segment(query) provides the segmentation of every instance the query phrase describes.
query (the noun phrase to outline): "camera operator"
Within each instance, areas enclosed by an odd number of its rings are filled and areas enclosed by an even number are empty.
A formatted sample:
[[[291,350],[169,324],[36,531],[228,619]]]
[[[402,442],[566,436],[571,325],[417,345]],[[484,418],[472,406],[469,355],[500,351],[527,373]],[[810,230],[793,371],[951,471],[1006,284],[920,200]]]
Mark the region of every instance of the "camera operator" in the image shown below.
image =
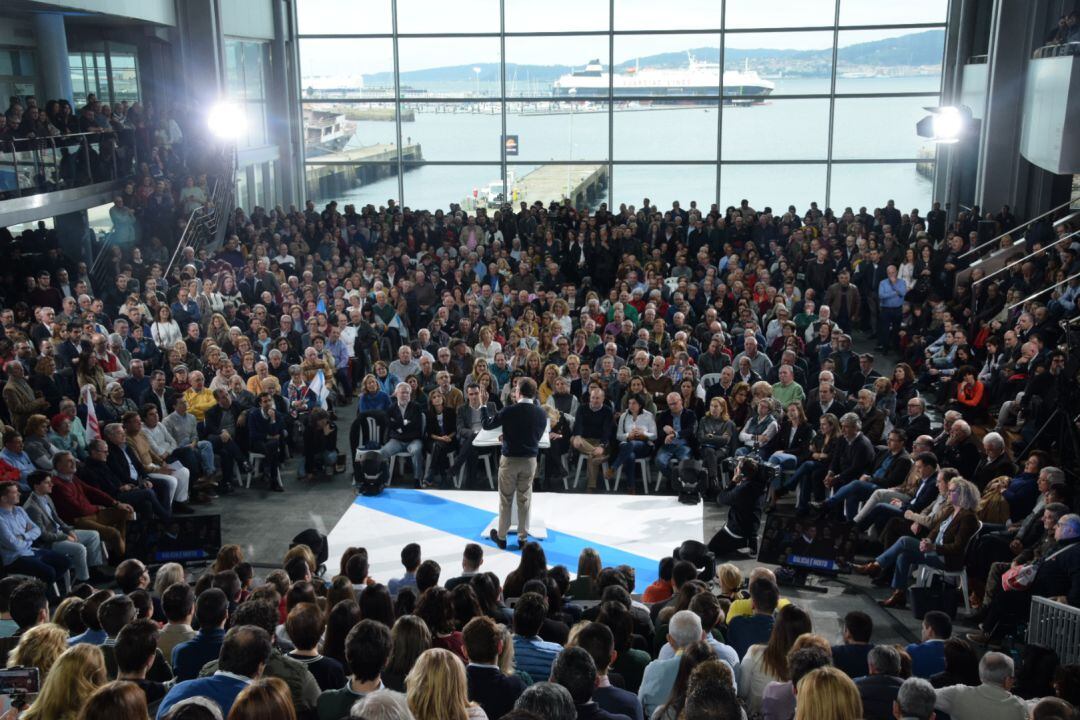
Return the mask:
[[[747,546],[753,555],[757,553],[757,534],[760,522],[762,499],[769,485],[772,469],[752,456],[744,456],[738,461],[730,486],[718,497],[718,504],[730,506],[727,521],[724,527],[713,536],[708,545],[709,549],[719,557],[728,555]]]

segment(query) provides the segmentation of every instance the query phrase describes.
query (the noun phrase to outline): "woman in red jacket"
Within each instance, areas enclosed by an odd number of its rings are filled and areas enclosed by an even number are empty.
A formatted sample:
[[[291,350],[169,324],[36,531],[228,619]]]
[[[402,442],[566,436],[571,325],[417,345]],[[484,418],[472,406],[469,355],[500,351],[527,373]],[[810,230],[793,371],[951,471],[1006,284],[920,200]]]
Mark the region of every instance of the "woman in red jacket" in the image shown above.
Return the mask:
[[[969,424],[980,424],[985,420],[987,400],[984,384],[978,379],[977,371],[972,366],[964,366],[956,372],[956,392],[950,409],[958,410]]]

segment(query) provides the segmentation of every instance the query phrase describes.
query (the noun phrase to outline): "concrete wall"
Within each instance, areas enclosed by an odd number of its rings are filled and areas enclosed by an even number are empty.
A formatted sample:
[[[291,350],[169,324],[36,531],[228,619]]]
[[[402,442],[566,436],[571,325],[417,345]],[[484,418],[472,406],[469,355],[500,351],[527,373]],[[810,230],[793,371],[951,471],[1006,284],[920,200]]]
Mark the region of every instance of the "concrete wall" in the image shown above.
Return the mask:
[[[61,0],[57,2],[43,2],[39,4],[52,6],[59,10],[77,10],[121,17],[131,18],[164,25],[176,26],[176,18],[174,0]]]
[[[16,18],[0,15],[0,46],[13,47],[33,47],[35,42],[33,26],[28,16]]]
[[[274,36],[273,10],[271,0],[222,0],[221,5],[222,33],[227,36],[271,40]]]

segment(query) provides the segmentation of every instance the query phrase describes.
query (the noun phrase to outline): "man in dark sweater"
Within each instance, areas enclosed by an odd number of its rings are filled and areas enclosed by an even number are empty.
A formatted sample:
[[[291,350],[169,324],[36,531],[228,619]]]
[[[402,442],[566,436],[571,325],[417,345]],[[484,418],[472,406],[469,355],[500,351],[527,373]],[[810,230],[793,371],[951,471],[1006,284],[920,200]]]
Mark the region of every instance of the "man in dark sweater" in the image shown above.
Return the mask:
[[[500,718],[511,710],[526,686],[519,676],[503,674],[496,663],[503,643],[500,629],[490,617],[478,616],[469,621],[463,629],[463,649],[468,661],[466,668],[469,700],[478,703],[489,718]]]
[[[863,475],[872,472],[875,455],[874,448],[870,441],[861,431],[861,419],[854,413],[848,412],[840,420],[842,436],[838,450],[834,456],[829,471],[823,481],[827,488],[840,488]]]
[[[844,672],[853,679],[864,676],[869,673],[867,657],[870,651],[874,646],[870,643],[873,627],[872,619],[866,613],[859,611],[851,611],[844,617],[843,644],[831,646],[833,665]]]
[[[608,456],[608,444],[613,436],[614,424],[614,416],[612,408],[606,401],[604,389],[593,387],[589,393],[589,404],[577,410],[571,435],[571,445],[587,459],[587,486],[590,491],[595,490],[598,472]]]
[[[519,379],[516,390],[511,390],[510,403],[496,415],[485,420],[483,426],[486,431],[502,427],[502,455],[499,468],[499,483],[500,505],[498,529],[491,529],[490,538],[502,549],[506,549],[506,539],[510,526],[511,507],[516,495],[518,511],[518,546],[523,547],[527,540],[529,515],[533,480],[535,475],[540,442],[547,427],[547,415],[534,400],[537,390],[535,381],[527,377]]]
[[[597,671],[594,663],[588,652],[580,647],[571,647],[564,649],[557,657],[552,667],[551,682],[563,686],[569,691],[577,710],[577,720],[630,720],[629,716],[611,713],[601,708],[593,697],[597,676]]]
[[[596,667],[596,686],[591,697],[601,709],[612,714],[624,715],[634,720],[643,720],[643,711],[641,703],[636,694],[612,685],[608,677],[609,667],[616,655],[614,649],[614,638],[612,632],[607,626],[597,622],[591,622],[579,631],[576,641],[577,646],[588,652]]]

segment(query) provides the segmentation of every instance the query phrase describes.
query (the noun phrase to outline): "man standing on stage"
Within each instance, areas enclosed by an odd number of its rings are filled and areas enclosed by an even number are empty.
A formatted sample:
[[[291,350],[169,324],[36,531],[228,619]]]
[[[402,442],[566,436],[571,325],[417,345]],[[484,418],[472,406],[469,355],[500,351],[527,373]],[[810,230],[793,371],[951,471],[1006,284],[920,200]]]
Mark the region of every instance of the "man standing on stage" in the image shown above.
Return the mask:
[[[499,467],[499,486],[500,504],[498,530],[492,529],[489,536],[502,550],[507,546],[506,539],[510,525],[511,509],[516,493],[518,506],[518,547],[523,547],[527,540],[533,478],[536,472],[540,441],[547,426],[547,415],[534,401],[537,390],[536,381],[526,377],[519,380],[516,392],[511,391],[511,402],[496,415],[484,420],[483,427],[487,430],[502,427],[502,455]]]

